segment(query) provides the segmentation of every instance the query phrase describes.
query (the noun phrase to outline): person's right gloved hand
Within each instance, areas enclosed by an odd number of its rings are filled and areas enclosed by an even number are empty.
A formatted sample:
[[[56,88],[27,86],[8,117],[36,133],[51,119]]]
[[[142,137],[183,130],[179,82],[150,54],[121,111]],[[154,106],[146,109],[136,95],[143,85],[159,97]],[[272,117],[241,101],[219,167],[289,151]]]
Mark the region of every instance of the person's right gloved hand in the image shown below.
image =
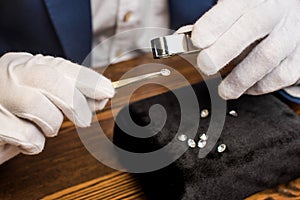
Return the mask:
[[[257,95],[269,93],[295,84],[300,78],[300,18],[300,0],[219,0],[217,4],[203,16],[194,24],[191,37],[194,45],[202,49],[198,56],[198,66],[201,71],[207,75],[211,75],[216,73],[241,54],[248,47],[256,41],[261,41],[229,74],[222,82],[219,87],[219,95],[225,99],[234,99],[238,98],[245,93],[253,95]]]
[[[102,109],[105,105],[108,99],[113,97],[115,92],[110,80],[92,70],[73,63],[64,59],[47,56],[38,55],[34,56],[27,53],[7,53],[0,58],[0,125],[0,164],[21,152],[25,154],[38,154],[43,148],[45,140],[44,136],[51,137],[56,136],[62,123],[64,114],[76,125],[80,127],[86,127],[90,125],[92,118],[92,111]]]

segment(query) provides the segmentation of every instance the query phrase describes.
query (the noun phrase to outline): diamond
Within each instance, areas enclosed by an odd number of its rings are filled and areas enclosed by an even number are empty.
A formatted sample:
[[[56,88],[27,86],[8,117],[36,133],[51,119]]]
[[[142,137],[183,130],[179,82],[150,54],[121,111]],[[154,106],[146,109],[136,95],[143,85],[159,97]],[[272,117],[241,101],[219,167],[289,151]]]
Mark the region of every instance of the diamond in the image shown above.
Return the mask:
[[[187,135],[183,134],[179,134],[181,135],[178,135],[177,139],[182,142],[186,141],[187,139]]]
[[[233,116],[234,117],[238,117],[238,113],[234,110],[230,110],[232,111],[229,111],[229,115]]]
[[[218,146],[217,151],[220,153],[224,152],[226,149],[226,145],[224,144],[222,144]]]
[[[206,146],[207,142],[203,140],[200,140],[198,143],[198,147],[202,149],[203,148]]]
[[[199,138],[201,139],[199,140],[207,141],[208,137],[206,134],[202,134]]]
[[[209,113],[210,112],[206,109],[203,109],[200,114],[201,118],[205,118],[208,117]]]
[[[188,139],[188,141],[187,142],[189,147],[194,148],[196,147],[196,142],[192,139]]]
[[[171,71],[167,69],[162,69],[160,72],[162,76],[169,76],[171,73]]]

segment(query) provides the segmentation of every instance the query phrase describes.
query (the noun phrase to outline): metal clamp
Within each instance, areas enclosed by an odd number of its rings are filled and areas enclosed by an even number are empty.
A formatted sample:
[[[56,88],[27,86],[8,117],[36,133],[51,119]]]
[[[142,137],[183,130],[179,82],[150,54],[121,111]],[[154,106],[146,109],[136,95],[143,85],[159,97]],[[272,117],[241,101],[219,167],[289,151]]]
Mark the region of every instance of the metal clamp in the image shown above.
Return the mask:
[[[158,59],[163,58],[168,58],[175,55],[181,54],[185,54],[197,52],[201,50],[197,47],[194,46],[191,40],[191,32],[185,32],[187,33],[175,34],[157,38],[151,40],[151,45],[154,59]]]

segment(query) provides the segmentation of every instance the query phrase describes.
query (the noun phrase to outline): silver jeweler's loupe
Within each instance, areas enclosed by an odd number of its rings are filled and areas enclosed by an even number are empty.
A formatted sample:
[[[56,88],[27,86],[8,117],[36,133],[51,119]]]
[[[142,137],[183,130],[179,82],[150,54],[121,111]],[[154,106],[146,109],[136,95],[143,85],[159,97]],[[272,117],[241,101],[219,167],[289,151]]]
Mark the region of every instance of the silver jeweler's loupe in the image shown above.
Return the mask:
[[[157,59],[164,58],[168,58],[175,55],[183,54],[187,54],[202,51],[199,48],[194,46],[191,40],[191,32],[184,32],[186,33],[175,34],[156,38],[151,40],[151,45],[153,56],[153,57]]]

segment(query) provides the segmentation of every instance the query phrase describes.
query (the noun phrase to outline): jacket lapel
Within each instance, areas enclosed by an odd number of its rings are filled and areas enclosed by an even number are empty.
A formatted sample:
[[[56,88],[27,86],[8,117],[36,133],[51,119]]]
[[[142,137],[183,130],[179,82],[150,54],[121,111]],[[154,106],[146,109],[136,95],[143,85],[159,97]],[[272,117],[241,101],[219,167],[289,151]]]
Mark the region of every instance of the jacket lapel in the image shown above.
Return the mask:
[[[55,29],[65,54],[66,58],[67,58],[75,62],[81,63],[89,53],[91,51],[92,39],[91,11],[90,0],[44,0],[51,20]]]

